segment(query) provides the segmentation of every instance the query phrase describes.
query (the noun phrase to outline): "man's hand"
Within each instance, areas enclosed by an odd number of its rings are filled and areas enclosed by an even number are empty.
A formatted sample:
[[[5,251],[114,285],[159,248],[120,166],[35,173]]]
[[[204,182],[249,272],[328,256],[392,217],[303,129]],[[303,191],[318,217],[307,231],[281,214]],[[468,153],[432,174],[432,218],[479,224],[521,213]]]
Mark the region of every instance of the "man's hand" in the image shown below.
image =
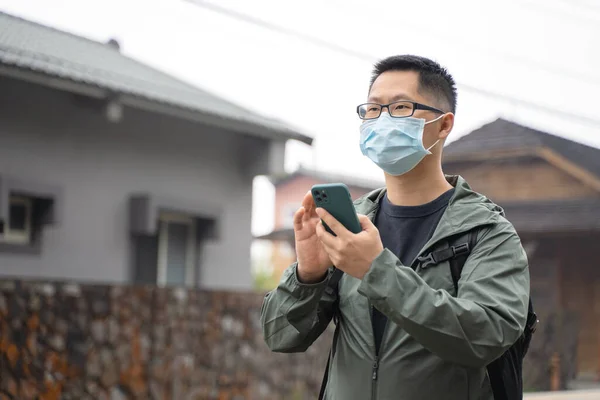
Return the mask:
[[[365,215],[358,215],[359,220],[362,228],[362,232],[355,234],[349,231],[330,214],[322,208],[318,208],[316,211],[319,216],[335,234],[335,236],[326,231],[322,223],[319,223],[316,228],[316,232],[324,248],[335,267],[356,278],[362,279],[369,269],[374,259],[384,250],[378,230],[370,220]]]
[[[312,283],[321,281],[326,275],[328,268],[332,266],[330,259],[316,233],[316,227],[320,223],[320,219],[316,212],[316,207],[310,191],[305,196],[302,203],[302,207],[294,214],[294,222],[295,244],[298,263],[297,270],[299,280],[304,283]]]

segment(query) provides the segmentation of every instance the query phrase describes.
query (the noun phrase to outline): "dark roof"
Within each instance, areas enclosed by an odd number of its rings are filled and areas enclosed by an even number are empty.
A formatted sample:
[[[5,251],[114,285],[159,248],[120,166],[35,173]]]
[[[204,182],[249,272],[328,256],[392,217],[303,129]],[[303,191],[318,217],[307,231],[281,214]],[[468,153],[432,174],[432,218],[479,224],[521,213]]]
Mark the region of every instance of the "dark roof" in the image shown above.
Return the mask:
[[[452,161],[459,161],[462,155],[471,155],[480,152],[502,150],[513,150],[527,148],[533,149],[543,147],[547,147],[560,155],[591,173],[600,176],[600,149],[584,145],[570,140],[537,130],[500,118],[479,128],[451,143],[444,149],[444,157]]]
[[[14,70],[33,72],[64,81],[73,82],[116,93],[146,100],[203,116],[216,117],[216,121],[235,121],[240,124],[239,130],[250,133],[263,133],[283,139],[295,139],[311,144],[311,138],[281,122],[255,113],[143,64],[120,53],[117,46],[94,41],[0,12],[0,72],[5,73]]]
[[[283,241],[289,241],[294,242],[294,232],[293,228],[284,228],[275,230],[267,234],[258,236],[257,235],[256,239],[264,240]]]
[[[506,218],[513,223],[518,232],[538,233],[539,232],[573,232],[600,231],[600,198],[589,198],[591,199],[573,200],[537,201],[533,202],[507,203],[502,204],[506,214]]]
[[[348,186],[363,189],[370,191],[385,186],[384,180],[376,180],[360,178],[351,175],[337,174],[301,167],[292,173],[281,176],[269,177],[274,186],[279,186],[292,180],[297,177],[310,177],[322,183],[336,183],[340,182],[344,183]]]

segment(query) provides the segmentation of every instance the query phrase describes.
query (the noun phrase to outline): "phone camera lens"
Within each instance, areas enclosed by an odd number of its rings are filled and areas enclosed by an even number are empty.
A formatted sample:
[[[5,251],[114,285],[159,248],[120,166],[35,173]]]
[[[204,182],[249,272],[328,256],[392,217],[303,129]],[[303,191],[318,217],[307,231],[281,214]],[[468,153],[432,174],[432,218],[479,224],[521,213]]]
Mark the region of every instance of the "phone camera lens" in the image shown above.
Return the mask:
[[[317,202],[321,202],[322,200],[322,198],[320,197],[316,197]]]

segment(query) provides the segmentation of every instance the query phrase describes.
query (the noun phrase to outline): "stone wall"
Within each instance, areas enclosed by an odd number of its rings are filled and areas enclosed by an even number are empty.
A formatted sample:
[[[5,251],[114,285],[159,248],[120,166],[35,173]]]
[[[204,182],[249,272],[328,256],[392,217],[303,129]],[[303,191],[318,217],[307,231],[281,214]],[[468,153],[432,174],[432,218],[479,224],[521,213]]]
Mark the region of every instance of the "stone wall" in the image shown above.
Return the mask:
[[[233,293],[134,286],[112,286],[20,281],[0,281],[0,399],[67,399],[175,399],[179,400],[214,399],[315,399],[321,380],[331,340],[331,329],[304,354],[287,355],[271,353],[263,342],[259,318],[262,296],[254,293]],[[527,389],[548,389],[550,382],[550,359],[555,350],[561,354],[561,383],[568,381],[574,373],[577,324],[575,316],[541,311],[541,324],[535,335],[524,369],[524,384]]]
[[[220,399],[315,399],[321,380],[331,339],[329,332],[318,340],[306,353],[291,355],[272,354],[263,342],[259,318],[262,295],[250,293],[231,293],[159,288],[2,281],[0,287],[0,399]]]

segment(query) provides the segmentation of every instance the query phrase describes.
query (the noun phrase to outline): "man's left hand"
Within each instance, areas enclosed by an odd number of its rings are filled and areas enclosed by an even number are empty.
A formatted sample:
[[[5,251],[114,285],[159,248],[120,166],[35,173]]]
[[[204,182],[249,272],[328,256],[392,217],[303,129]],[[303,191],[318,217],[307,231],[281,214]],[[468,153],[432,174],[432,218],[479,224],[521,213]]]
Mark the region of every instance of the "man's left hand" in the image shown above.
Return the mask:
[[[317,224],[316,232],[331,260],[335,267],[356,278],[362,279],[369,270],[374,259],[384,250],[378,230],[368,217],[359,214],[358,216],[362,229],[360,233],[354,234],[348,230],[323,208],[317,208],[316,212],[319,216],[335,234],[335,236],[326,231],[322,223]]]

